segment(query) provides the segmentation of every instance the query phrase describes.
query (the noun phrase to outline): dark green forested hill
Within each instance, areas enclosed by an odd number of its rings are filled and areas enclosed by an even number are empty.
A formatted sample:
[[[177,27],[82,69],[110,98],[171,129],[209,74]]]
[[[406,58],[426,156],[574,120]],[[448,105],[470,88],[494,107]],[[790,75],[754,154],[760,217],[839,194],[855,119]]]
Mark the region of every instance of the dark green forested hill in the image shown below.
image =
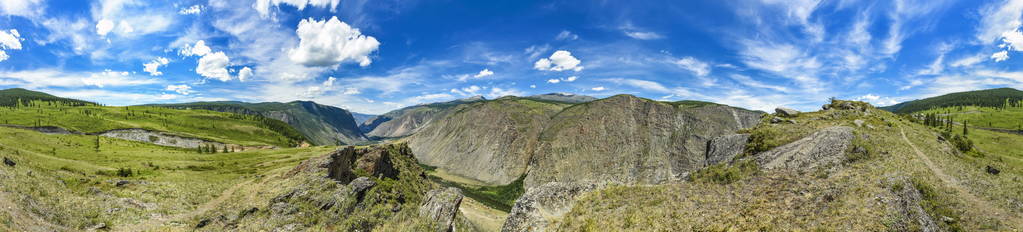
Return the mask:
[[[976,106],[997,107],[1005,105],[1008,102],[1017,102],[1023,99],[1023,91],[1011,88],[998,88],[994,89],[952,93],[935,97],[909,101],[886,107],[881,107],[881,109],[896,113],[909,113],[936,108],[952,106]]]
[[[0,106],[18,106],[20,102],[23,105],[33,101],[58,102],[64,105],[85,106],[98,105],[95,103],[74,99],[57,97],[46,93],[28,90],[20,88],[12,88],[8,89],[0,90]]]

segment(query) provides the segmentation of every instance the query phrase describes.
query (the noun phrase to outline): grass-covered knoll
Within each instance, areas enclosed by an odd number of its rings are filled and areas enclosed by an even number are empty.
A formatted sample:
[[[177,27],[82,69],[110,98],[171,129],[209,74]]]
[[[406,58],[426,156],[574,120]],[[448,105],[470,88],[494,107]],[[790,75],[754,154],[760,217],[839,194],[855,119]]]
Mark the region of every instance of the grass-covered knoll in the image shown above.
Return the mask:
[[[939,230],[958,231],[1019,231],[1023,214],[1023,188],[1017,151],[1007,147],[1021,144],[1019,136],[970,131],[972,137],[977,143],[984,156],[963,154],[946,142],[939,140],[937,131],[888,112],[875,109],[861,110],[831,110],[803,113],[792,119],[796,122],[769,123],[769,117],[764,123],[744,132],[762,135],[750,140],[760,145],[745,156],[792,142],[821,129],[833,126],[846,126],[854,128],[854,146],[863,147],[867,154],[848,151],[844,162],[835,167],[810,170],[761,170],[754,172],[743,172],[742,162],[721,166],[694,176],[695,181],[674,184],[647,186],[614,186],[585,195],[559,223],[557,230],[564,231],[795,231],[916,231],[934,224]],[[1006,170],[995,176],[986,172],[986,165]],[[862,120],[864,126],[856,126],[854,120]]]
[[[1000,107],[1004,106],[1007,102],[1016,103],[1023,100],[1023,91],[1010,88],[993,89],[952,93],[940,96],[905,102],[894,105],[880,108],[888,111],[903,114],[938,108],[954,106],[971,106]]]
[[[12,88],[8,89],[0,90],[0,106],[12,107],[27,104],[32,101],[37,101],[56,102],[64,105],[81,106],[92,106],[97,104],[91,102],[74,99],[57,97],[52,95],[40,92],[27,90],[20,88]]]
[[[6,206],[0,210],[0,227],[15,230],[34,230],[34,224],[40,221],[52,224],[60,231],[77,231],[100,225],[116,230],[139,231],[138,226],[161,220],[187,224],[186,229],[194,223],[184,216],[201,209],[231,187],[247,181],[252,181],[268,172],[294,166],[305,159],[323,154],[332,149],[319,147],[245,151],[233,153],[199,154],[190,149],[179,149],[103,137],[99,137],[99,150],[94,149],[97,136],[79,135],[48,135],[21,129],[0,128],[0,156],[9,158],[16,162],[16,167],[0,166],[0,190],[0,203]]]
[[[121,107],[99,106],[80,106],[64,104],[64,102],[35,100],[8,107],[0,107],[0,123],[33,127],[44,126],[55,126],[86,133],[96,133],[115,129],[138,128],[167,132],[187,137],[195,137],[225,143],[245,145],[261,145],[294,146],[305,140],[303,136],[288,125],[280,121],[257,116],[218,112],[203,110],[183,110],[155,107],[137,106]]]

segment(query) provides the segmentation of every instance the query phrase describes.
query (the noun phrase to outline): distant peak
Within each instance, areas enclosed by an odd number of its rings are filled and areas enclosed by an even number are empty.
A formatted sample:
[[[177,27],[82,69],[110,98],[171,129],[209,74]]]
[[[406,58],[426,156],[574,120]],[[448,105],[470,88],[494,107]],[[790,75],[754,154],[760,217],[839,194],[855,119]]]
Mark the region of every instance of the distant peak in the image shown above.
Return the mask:
[[[483,96],[481,95],[476,95],[476,96],[455,100],[455,101],[460,102],[464,102],[481,101],[485,100],[487,99]]]

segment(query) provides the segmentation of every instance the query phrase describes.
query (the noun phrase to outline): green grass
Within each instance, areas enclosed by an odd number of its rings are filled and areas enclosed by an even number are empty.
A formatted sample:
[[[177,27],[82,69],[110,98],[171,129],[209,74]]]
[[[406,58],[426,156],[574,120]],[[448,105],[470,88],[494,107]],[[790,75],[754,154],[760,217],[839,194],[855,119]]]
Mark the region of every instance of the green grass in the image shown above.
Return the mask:
[[[1010,88],[993,89],[952,93],[940,96],[917,100],[902,103],[891,106],[880,108],[882,109],[901,114],[912,113],[939,108],[958,106],[973,106],[996,107],[1001,107],[1009,103],[1014,104],[1018,106],[1023,97],[1023,91]]]
[[[26,104],[13,107],[0,107],[0,123],[25,126],[56,126],[79,132],[94,133],[116,129],[135,128],[169,132],[186,137],[195,137],[225,143],[245,145],[261,145],[294,146],[305,139],[296,131],[282,122],[261,117],[201,110],[180,110],[156,107],[141,107],[73,106],[51,101],[33,101]]]
[[[473,199],[491,208],[505,212],[509,212],[517,199],[525,193],[523,183],[525,175],[506,185],[494,186],[476,186],[449,181],[433,175],[428,175],[431,180],[443,186],[454,187],[461,189],[464,195]]]
[[[938,114],[942,119],[946,115],[951,115],[953,120],[957,123],[961,123],[965,121],[968,125],[975,127],[994,128],[1012,130],[1023,130],[1023,107],[990,107],[965,106],[961,107],[946,107],[927,110],[916,112],[920,114]],[[957,128],[961,130],[961,124]]]

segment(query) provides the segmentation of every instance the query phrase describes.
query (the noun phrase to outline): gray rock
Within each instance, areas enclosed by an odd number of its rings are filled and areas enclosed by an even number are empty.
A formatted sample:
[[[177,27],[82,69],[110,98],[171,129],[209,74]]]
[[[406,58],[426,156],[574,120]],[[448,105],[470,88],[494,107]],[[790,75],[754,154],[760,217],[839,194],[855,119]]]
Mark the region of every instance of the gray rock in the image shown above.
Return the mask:
[[[361,170],[373,176],[382,178],[385,177],[395,179],[398,174],[398,170],[394,168],[389,155],[391,153],[385,148],[381,147],[377,147],[373,149],[370,149],[359,157],[355,163],[356,169]]]
[[[352,146],[348,146],[343,149],[332,152],[329,157],[329,162],[327,163],[328,175],[327,177],[343,184],[348,184],[358,176],[352,171],[352,166],[356,158],[356,149]]]
[[[769,169],[777,169],[782,168],[796,170],[806,170],[839,162],[845,159],[845,152],[851,144],[854,137],[851,127],[837,126],[823,129],[811,135],[786,145],[755,155],[754,158],[762,168]]]
[[[862,127],[865,122],[863,120],[857,119],[852,122],[858,127]]]
[[[986,166],[986,172],[993,175],[998,175],[1000,172],[1001,171],[991,166]]]
[[[419,209],[419,214],[424,217],[426,217],[433,221],[435,221],[438,226],[437,231],[441,232],[452,231],[452,227],[454,223],[456,214],[459,212],[459,207],[463,197],[460,190],[454,187],[450,187],[445,189],[434,189],[427,192],[424,203]]]
[[[794,109],[783,107],[779,107],[775,109],[776,115],[783,117],[793,117],[797,116],[800,112]]]
[[[131,184],[131,182],[127,180],[118,180],[115,184],[116,187],[123,187],[129,184]]]
[[[555,226],[555,221],[571,210],[578,198],[588,192],[595,190],[598,186],[592,183],[574,183],[552,182],[527,190],[525,194],[516,201],[503,226],[502,231],[507,232],[530,231],[544,231]]]
[[[782,123],[780,122],[784,122],[786,121],[782,119],[777,117],[772,117],[770,121],[773,124]]]
[[[748,134],[735,134],[722,136],[711,139],[708,143],[706,159],[706,166],[722,163],[730,162],[734,157],[740,154],[744,151],[750,135]]]
[[[893,195],[893,199],[881,201],[890,209],[901,216],[889,226],[891,230],[898,231],[907,231],[912,228],[918,231],[924,231],[928,232],[935,231],[941,231],[935,221],[921,206],[922,196],[914,184],[905,177],[901,176],[895,176],[882,179],[882,184],[888,187]]]
[[[351,190],[351,194],[355,195],[357,200],[361,201],[364,196],[366,191],[376,185],[376,182],[369,178],[365,177],[359,177],[354,180],[348,185]]]
[[[12,160],[6,157],[4,157],[3,160],[4,164],[8,166],[12,167],[16,166],[16,163]]]

